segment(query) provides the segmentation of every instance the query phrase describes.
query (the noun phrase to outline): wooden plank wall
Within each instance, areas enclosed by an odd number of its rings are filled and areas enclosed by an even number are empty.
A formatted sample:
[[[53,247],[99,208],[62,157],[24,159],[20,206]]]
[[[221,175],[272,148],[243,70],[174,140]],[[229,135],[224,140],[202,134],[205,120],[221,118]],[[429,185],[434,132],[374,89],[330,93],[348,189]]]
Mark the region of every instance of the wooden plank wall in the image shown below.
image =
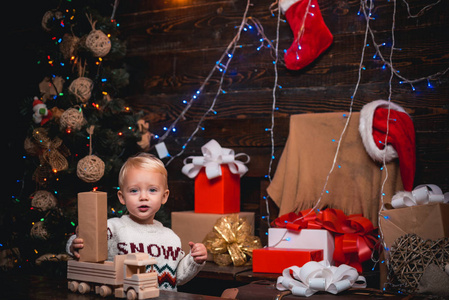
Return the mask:
[[[117,19],[128,44],[127,64],[132,77],[128,100],[134,108],[144,110],[152,132],[162,136],[164,126],[169,126],[184,108],[182,100],[190,98],[200,86],[236,33],[246,6],[246,0],[211,1],[207,0],[129,0],[120,3]],[[218,98],[215,108],[218,114],[208,116],[203,125],[204,129],[197,134],[181,157],[176,159],[168,166],[171,194],[167,209],[173,211],[193,209],[193,181],[181,173],[182,159],[190,155],[200,155],[200,147],[213,137],[222,145],[250,155],[249,172],[242,179],[242,210],[257,212],[257,227],[265,211],[264,200],[271,149],[270,134],[264,129],[271,126],[272,89],[274,81],[273,59],[268,49],[255,50],[260,44],[256,30],[242,32],[241,40],[225,77],[223,89],[227,92]],[[360,2],[353,0],[318,0],[322,15],[334,37],[334,45],[309,67],[299,71],[289,71],[281,64],[279,68],[277,102],[275,116],[275,150],[274,171],[288,135],[289,116],[293,114],[347,111],[357,80],[366,24],[362,16],[358,16]],[[415,183],[434,183],[449,192],[449,83],[447,74],[431,81],[432,89],[426,80],[415,84],[415,92],[406,84],[399,84],[398,78],[392,79],[393,101],[405,107],[415,122],[417,142],[417,173]],[[396,17],[395,40],[396,50],[392,61],[403,76],[412,79],[423,77],[449,68],[448,1],[443,1],[419,18],[408,18],[405,3],[398,0]],[[358,112],[365,103],[388,97],[390,72],[378,58],[372,58],[376,51],[372,45],[367,47],[359,89],[354,100],[354,110]],[[176,154],[194,129],[200,117],[211,104],[219,84],[220,73],[216,72],[194,105],[177,126],[177,131],[165,141],[171,154]],[[378,44],[385,42],[382,52],[387,58],[392,40],[391,32],[394,1],[376,0],[371,23]],[[272,16],[269,7],[272,0],[253,0],[248,15],[257,18],[270,38],[275,39],[277,18]],[[287,22],[280,22],[280,53],[292,43],[293,35]],[[429,0],[409,1],[412,14],[434,1]]]

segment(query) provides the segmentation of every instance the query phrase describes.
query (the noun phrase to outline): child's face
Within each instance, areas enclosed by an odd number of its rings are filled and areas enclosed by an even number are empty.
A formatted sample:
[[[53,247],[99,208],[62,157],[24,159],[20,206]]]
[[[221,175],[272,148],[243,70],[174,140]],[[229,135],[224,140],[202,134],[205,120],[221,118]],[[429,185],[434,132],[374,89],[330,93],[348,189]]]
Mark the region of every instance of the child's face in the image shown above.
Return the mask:
[[[160,173],[154,172],[139,168],[130,168],[128,171],[124,181],[123,188],[118,191],[118,195],[120,202],[126,206],[131,218],[136,222],[142,224],[153,224],[153,220],[156,213],[160,208],[162,204],[165,204],[168,198],[169,191],[166,187],[164,176]]]

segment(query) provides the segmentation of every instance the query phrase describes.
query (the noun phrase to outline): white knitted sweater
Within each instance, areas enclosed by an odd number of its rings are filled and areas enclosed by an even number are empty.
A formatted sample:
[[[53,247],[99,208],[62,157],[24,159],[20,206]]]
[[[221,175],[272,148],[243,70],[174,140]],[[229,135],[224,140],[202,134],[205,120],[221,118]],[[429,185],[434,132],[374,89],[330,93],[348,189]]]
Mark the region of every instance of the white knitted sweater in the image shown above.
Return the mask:
[[[159,222],[155,220],[152,225],[141,224],[134,222],[128,215],[124,215],[120,218],[114,218],[108,219],[108,260],[113,260],[115,255],[119,255],[137,252],[142,252],[147,253],[156,259],[157,263],[154,267],[158,274],[159,288],[166,290],[177,291],[177,285],[181,285],[189,281],[200,271],[204,264],[197,264],[190,254],[186,255],[182,249],[180,238],[170,229],[165,227]],[[72,236],[67,243],[67,248],[69,248],[75,236]]]

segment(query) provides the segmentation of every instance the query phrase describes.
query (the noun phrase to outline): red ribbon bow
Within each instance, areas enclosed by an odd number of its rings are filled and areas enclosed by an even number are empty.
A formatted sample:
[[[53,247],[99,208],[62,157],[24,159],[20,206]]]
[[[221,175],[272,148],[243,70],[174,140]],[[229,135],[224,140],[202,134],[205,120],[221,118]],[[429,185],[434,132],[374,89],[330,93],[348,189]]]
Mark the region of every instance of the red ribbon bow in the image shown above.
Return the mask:
[[[311,209],[301,211],[297,214],[292,212],[281,216],[273,221],[272,226],[283,228],[290,230],[299,231],[302,229],[326,229],[333,233],[335,240],[335,248],[333,256],[336,265],[346,264],[356,268],[360,274],[362,271],[361,263],[371,258],[372,250],[377,241],[373,234],[374,228],[370,220],[364,217],[360,214],[346,216],[342,210],[336,209],[328,209],[322,210],[317,213]]]

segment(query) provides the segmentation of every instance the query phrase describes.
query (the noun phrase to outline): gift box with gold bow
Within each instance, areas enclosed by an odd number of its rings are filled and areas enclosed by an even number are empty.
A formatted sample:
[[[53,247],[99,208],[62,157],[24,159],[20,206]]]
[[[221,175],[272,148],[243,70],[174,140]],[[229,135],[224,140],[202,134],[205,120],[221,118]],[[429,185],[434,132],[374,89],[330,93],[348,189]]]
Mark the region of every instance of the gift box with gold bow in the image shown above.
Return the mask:
[[[232,149],[222,148],[217,141],[212,140],[201,147],[203,156],[192,156],[185,158],[182,170],[183,173],[190,178],[195,178],[195,213],[210,213],[221,214],[236,213],[240,211],[240,179],[249,169],[244,165],[250,161],[249,155],[243,153],[235,154]],[[247,158],[245,162],[235,159],[243,156]]]
[[[250,262],[253,250],[263,247],[259,238],[251,235],[252,231],[251,225],[247,222],[245,218],[240,218],[236,213],[219,219],[214,226],[212,231],[208,234],[203,242],[209,252],[213,254],[214,262],[223,266],[228,265],[232,263],[236,266],[241,266]]]

